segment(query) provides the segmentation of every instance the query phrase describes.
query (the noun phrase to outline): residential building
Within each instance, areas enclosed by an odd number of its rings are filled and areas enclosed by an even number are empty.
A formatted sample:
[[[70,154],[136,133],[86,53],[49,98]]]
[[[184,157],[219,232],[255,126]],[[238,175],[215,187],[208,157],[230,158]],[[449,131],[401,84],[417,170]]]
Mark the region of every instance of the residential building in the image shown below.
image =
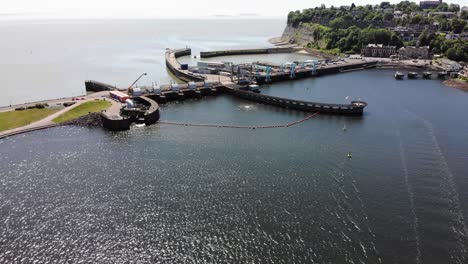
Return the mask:
[[[437,0],[435,1],[420,1],[420,8],[425,9],[430,9],[437,8],[441,3],[442,5],[442,0]]]
[[[393,13],[394,11],[394,9],[392,8],[385,8],[384,10],[383,8],[383,13]]]
[[[429,17],[436,16],[443,16],[447,18],[453,18],[457,16],[456,12],[429,12],[428,15]]]
[[[419,36],[421,34],[422,30],[416,30],[412,28],[410,28],[398,26],[390,29],[403,41],[411,41],[416,40]]]
[[[404,14],[403,11],[396,11],[393,13],[395,19],[396,18],[401,18],[403,15]]]
[[[446,34],[445,38],[451,40],[466,40],[464,41],[468,40],[468,32],[464,32],[460,34]]]
[[[368,57],[376,57],[389,58],[391,55],[396,54],[396,47],[394,46],[383,46],[383,44],[367,44],[369,45],[363,47],[361,51],[361,55]]]
[[[409,59],[431,59],[432,57],[430,51],[429,46],[416,47],[414,46],[407,46],[409,47],[404,47],[400,48],[398,52],[398,56],[400,60]]]

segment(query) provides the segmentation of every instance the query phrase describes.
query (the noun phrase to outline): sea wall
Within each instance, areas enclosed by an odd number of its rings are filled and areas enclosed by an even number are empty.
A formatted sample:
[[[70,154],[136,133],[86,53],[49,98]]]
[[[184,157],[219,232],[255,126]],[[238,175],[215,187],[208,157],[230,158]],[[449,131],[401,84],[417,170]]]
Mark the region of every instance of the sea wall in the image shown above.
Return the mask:
[[[111,90],[115,88],[116,87],[111,86],[111,85],[95,81],[91,80],[87,80],[86,82],[85,80],[85,85],[86,91],[90,91],[95,92]]]
[[[290,53],[294,51],[294,49],[292,48],[283,48],[277,47],[279,48],[272,48],[250,49],[244,49],[228,50],[210,51],[204,52],[200,52],[200,57],[203,58],[209,58],[223,56],[245,55],[260,54],[265,54],[286,53]]]
[[[102,113],[101,116],[102,123],[103,127],[109,130],[114,131],[120,131],[129,130],[130,128],[130,126],[133,121],[129,119],[112,119]]]

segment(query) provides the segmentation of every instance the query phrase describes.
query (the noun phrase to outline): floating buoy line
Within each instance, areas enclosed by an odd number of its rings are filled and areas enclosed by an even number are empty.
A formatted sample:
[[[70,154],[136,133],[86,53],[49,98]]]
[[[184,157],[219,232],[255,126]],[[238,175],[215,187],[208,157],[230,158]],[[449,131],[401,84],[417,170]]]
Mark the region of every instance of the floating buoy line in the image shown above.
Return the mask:
[[[183,123],[168,121],[160,121],[157,123],[161,124],[170,125],[184,126],[201,127],[222,128],[234,128],[255,129],[280,128],[284,128],[293,126],[306,121],[314,117],[320,113],[316,111],[316,113],[309,115],[302,119],[286,124],[273,125],[255,126],[249,126],[233,125],[211,124],[207,124],[187,123]]]

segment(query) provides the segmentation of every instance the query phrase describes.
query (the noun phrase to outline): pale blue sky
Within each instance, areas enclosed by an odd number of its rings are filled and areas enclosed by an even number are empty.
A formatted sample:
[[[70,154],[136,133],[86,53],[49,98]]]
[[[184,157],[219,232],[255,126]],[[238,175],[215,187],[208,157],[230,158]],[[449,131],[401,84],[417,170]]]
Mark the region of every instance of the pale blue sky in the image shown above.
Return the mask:
[[[0,17],[5,18],[124,18],[166,18],[173,17],[177,18],[184,17],[209,17],[215,15],[219,15],[236,16],[240,14],[257,14],[261,16],[272,17],[285,17],[290,10],[300,10],[311,7],[318,6],[324,2],[327,6],[333,5],[337,6],[344,5],[350,5],[353,1],[356,5],[365,4],[376,4],[382,2],[373,0],[356,0],[352,1],[336,0],[319,0],[315,1],[311,0],[287,0],[283,1],[273,0],[236,0],[232,1],[210,0],[176,0],[170,1],[148,0],[4,0],[2,4],[2,9],[0,12]],[[462,5],[468,5],[468,0],[454,0],[450,2]],[[393,3],[400,1],[390,1]]]

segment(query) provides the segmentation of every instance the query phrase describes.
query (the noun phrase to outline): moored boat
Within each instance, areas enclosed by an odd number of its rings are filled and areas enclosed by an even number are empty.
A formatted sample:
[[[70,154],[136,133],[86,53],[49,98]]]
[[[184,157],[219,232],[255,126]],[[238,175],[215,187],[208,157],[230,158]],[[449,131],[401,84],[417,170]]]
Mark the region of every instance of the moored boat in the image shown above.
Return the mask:
[[[432,72],[425,72],[424,71],[423,76],[425,79],[430,79],[432,75]]]
[[[249,91],[251,91],[255,93],[260,93],[259,86],[260,85],[254,84],[250,84],[248,87]]]
[[[394,79],[401,80],[404,78],[404,74],[398,71],[397,71],[394,76],[396,78]]]
[[[447,75],[447,72],[443,71],[444,72],[438,72],[438,78],[443,79],[445,79]]]
[[[409,72],[408,74],[408,78],[413,79],[417,78],[417,75],[419,75],[415,72]]]

